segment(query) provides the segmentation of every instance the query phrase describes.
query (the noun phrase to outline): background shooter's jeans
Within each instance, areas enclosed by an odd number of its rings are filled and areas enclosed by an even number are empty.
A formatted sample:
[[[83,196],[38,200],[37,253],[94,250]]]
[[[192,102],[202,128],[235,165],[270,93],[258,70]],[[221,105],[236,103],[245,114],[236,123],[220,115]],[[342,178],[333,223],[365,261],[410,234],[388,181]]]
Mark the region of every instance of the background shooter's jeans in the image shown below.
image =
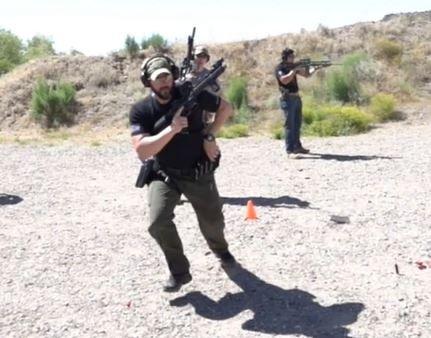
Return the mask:
[[[292,95],[280,100],[280,105],[285,117],[285,122],[284,126],[285,130],[285,136],[286,152],[293,152],[297,149],[302,147],[300,140],[300,131],[302,123],[302,99],[298,96]]]

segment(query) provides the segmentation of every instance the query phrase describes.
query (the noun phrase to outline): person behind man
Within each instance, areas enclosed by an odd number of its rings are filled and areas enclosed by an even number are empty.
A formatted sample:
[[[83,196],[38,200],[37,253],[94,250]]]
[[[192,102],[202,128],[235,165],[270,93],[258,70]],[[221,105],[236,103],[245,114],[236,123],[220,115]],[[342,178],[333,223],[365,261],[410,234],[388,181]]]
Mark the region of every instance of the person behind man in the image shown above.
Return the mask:
[[[193,55],[194,56],[193,63],[193,67],[191,73],[187,74],[186,79],[192,82],[193,84],[200,80],[203,77],[209,74],[210,70],[206,67],[210,59],[210,55],[207,46],[199,45],[194,48]],[[203,117],[204,123],[207,127],[214,122],[215,116],[215,112],[208,111],[204,110]],[[219,83],[218,84],[217,80],[213,83],[206,87],[206,90],[214,94],[219,96],[221,95],[221,91]]]
[[[188,74],[187,79],[190,79],[193,83],[197,80],[205,76],[209,73],[209,68],[208,70],[207,65],[210,59],[210,55],[207,47],[203,45],[199,45],[194,48],[194,56],[192,72]],[[215,82],[207,87],[207,90],[212,93],[220,96],[221,93],[219,84],[218,84],[217,79]]]
[[[299,95],[299,90],[297,78],[297,74],[307,78],[312,75],[316,69],[315,68],[311,69],[295,66],[294,61],[295,55],[292,49],[286,48],[281,52],[282,62],[278,64],[275,70],[275,75],[281,92],[280,105],[285,117],[285,145],[287,154],[304,154],[309,153],[309,149],[304,148],[300,140],[300,133],[302,121],[302,101]]]
[[[163,55],[157,55],[144,61],[141,68],[141,78],[145,86],[151,87],[151,95],[134,104],[130,112],[130,121],[133,146],[139,158],[143,160],[154,157],[159,168],[157,178],[150,182],[148,192],[150,215],[149,232],[159,245],[164,253],[170,272],[169,279],[164,287],[165,291],[177,291],[182,285],[191,281],[190,264],[183,251],[183,247],[174,222],[174,209],[183,193],[189,200],[197,216],[200,229],[210,248],[220,260],[224,267],[235,263],[235,259],[230,252],[224,234],[224,217],[222,211],[222,203],[218,193],[213,171],[208,172],[198,178],[196,174],[196,165],[203,158],[213,163],[219,159],[220,151],[214,136],[233,112],[232,107],[224,100],[206,91],[201,92],[197,99],[197,104],[187,118],[180,115],[180,109],[160,132],[155,132],[154,127],[157,121],[168,113],[174,100],[179,99],[180,93],[174,81],[178,78],[178,68],[171,59]],[[209,129],[205,130],[201,115],[203,110],[216,111],[216,119]]]

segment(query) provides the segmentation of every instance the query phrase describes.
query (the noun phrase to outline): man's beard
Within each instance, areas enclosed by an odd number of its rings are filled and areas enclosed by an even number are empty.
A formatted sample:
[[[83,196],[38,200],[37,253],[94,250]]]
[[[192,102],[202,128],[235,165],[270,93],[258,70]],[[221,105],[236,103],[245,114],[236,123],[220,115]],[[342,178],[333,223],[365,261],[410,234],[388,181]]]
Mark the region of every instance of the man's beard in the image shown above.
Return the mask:
[[[172,88],[166,87],[162,87],[161,90],[157,91],[153,88],[152,89],[152,90],[156,96],[163,100],[170,100],[172,96],[171,94]]]

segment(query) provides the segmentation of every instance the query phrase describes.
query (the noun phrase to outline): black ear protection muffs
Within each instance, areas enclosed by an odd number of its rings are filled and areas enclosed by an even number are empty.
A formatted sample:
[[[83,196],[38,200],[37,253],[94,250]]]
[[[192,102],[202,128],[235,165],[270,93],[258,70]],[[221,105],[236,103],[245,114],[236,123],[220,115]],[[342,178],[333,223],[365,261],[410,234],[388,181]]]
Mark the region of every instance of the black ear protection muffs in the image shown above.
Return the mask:
[[[150,83],[148,71],[152,62],[156,59],[159,58],[164,58],[167,62],[169,66],[169,68],[173,77],[174,81],[178,79],[180,74],[179,68],[175,65],[175,63],[172,59],[165,55],[161,54],[157,54],[144,60],[141,66],[141,73],[140,77],[141,81],[145,87],[150,87]]]

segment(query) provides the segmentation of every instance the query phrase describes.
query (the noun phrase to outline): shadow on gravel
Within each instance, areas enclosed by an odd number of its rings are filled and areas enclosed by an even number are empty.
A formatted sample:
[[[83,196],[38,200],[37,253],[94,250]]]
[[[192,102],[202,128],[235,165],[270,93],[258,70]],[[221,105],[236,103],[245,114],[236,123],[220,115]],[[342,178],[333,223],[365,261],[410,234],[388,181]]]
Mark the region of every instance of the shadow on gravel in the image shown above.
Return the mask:
[[[292,208],[293,204],[301,208],[308,208],[310,205],[310,203],[294,197],[287,196],[283,196],[274,198],[268,197],[258,197],[221,197],[222,202],[231,205],[238,205],[242,206],[246,205],[248,200],[252,200],[256,206],[268,206],[276,208],[283,207],[288,207]]]
[[[255,316],[243,323],[241,327],[245,330],[270,334],[297,334],[317,338],[343,338],[348,337],[349,330],[345,326],[354,323],[357,319],[359,314],[364,308],[363,303],[347,303],[337,304],[326,307],[314,301],[315,296],[299,289],[286,290],[274,285],[265,282],[239,264],[236,266],[225,270],[230,279],[244,291],[233,295],[229,293],[219,300],[215,301],[198,291],[192,292],[170,301],[171,306],[183,306],[190,304],[194,307],[197,314],[205,318],[213,320],[225,320],[233,317],[246,310],[251,310]]]
[[[1,206],[6,205],[12,205],[20,203],[20,202],[24,200],[20,197],[19,196],[6,194],[0,193],[0,204]]]
[[[310,153],[305,156],[301,156],[301,159],[321,159],[326,160],[347,161],[365,161],[379,159],[400,159],[401,157],[379,156],[373,155],[369,156],[365,155],[350,155],[328,154],[314,153]]]

